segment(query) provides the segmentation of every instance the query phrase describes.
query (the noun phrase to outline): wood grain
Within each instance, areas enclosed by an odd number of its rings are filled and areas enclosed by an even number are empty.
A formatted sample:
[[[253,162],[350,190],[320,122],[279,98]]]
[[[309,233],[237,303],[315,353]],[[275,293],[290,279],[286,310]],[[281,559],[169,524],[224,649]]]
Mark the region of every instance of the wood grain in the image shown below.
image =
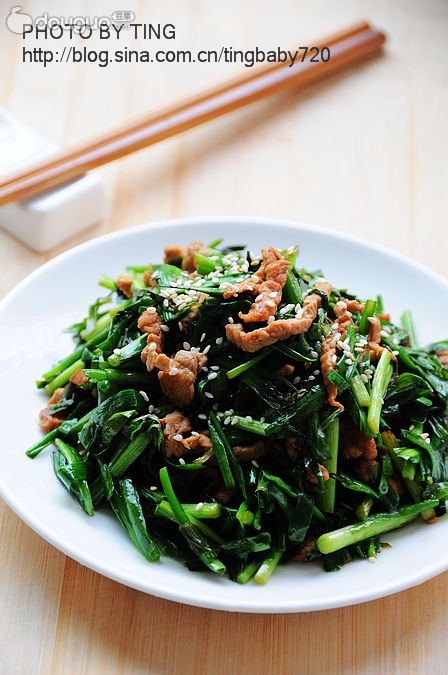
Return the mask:
[[[43,256],[33,253],[0,230],[0,295],[45,260],[73,244],[100,233],[166,217],[214,214],[266,215],[310,221],[379,242],[410,256],[446,276],[445,247],[448,202],[446,198],[448,117],[446,34],[448,6],[443,0],[363,0],[301,0],[258,0],[256,18],[252,4],[232,0],[220,5],[203,0],[157,3],[127,0],[126,6],[142,22],[175,22],[177,33],[174,48],[211,49],[222,46],[272,48],[294,44],[297,36],[324,35],[365,17],[388,32],[388,45],[383,58],[356,68],[349,78],[339,76],[300,96],[286,95],[263,103],[101,169],[108,195],[109,211],[104,223]],[[65,557],[34,534],[2,502],[0,506],[1,560],[0,675],[59,675],[130,675],[144,673],[171,675],[297,674],[374,675],[445,675],[448,654],[447,631],[448,574],[443,574],[417,588],[365,605],[308,615],[260,616],[216,612],[178,605],[133,591],[97,575]],[[130,65],[103,68],[72,64],[49,67],[21,63],[19,39],[5,29],[3,9],[0,18],[0,102],[57,143],[66,146],[170,101],[242,72],[238,64]],[[34,0],[33,11],[37,14],[109,15],[110,2],[72,0],[63,11],[58,0]],[[152,44],[139,44],[138,48],[156,49]]]

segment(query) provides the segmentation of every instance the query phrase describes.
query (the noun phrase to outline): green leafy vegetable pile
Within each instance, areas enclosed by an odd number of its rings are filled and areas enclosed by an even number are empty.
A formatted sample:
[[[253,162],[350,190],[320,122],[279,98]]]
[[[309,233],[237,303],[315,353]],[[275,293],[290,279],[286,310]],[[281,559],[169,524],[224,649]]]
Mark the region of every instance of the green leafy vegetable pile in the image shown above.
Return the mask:
[[[262,257],[240,247],[223,247],[221,240],[208,245],[174,249],[163,264],[126,268],[126,274],[116,279],[103,277],[99,283],[109,291],[89,308],[87,318],[69,329],[75,340],[75,350],[45,373],[36,385],[52,397],[39,418],[47,434],[26,452],[32,458],[51,445],[54,474],[89,516],[97,509],[111,509],[143,557],[152,562],[167,554],[183,561],[191,571],[208,569],[238,582],[265,583],[279,563],[320,559],[326,570],[334,570],[355,557],[374,557],[381,549],[380,536],[417,518],[431,523],[444,513],[448,493],[448,390],[448,340],[420,349],[409,312],[404,313],[401,327],[392,323],[383,309],[381,297],[363,302],[345,290],[333,288],[324,293],[321,273],[296,268],[296,247],[276,254],[288,263],[285,281],[264,297],[276,298],[269,320],[243,324],[244,332],[301,321],[314,297],[315,313],[305,329],[248,352],[234,345],[228,327],[238,325],[264,293],[255,298],[249,283],[264,271]],[[145,363],[144,349],[171,358],[169,375],[179,372],[172,357],[181,351],[198,359],[191,400],[179,406],[178,394],[162,387],[162,369]],[[150,307],[160,321],[159,342],[139,327],[139,320]],[[177,420],[176,434],[170,431],[169,420]]]

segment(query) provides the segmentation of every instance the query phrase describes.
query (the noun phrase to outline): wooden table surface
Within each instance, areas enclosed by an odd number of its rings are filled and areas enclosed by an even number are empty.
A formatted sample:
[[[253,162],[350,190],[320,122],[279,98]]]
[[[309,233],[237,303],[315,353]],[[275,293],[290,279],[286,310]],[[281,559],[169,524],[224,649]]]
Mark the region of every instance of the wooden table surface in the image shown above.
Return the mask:
[[[138,22],[175,23],[176,41],[139,41],[138,48],[245,49],[297,45],[366,17],[388,32],[388,43],[384,55],[299,95],[290,94],[245,110],[100,170],[107,190],[108,212],[103,223],[44,255],[36,254],[0,230],[0,294],[4,294],[33,269],[62,250],[98,234],[143,222],[178,216],[233,214],[275,216],[312,222],[380,242],[446,275],[448,92],[448,62],[446,48],[448,5],[444,0],[368,0],[301,0],[211,3],[206,0],[171,0],[161,3],[127,0],[120,9],[134,11]],[[72,561],[35,535],[3,502],[0,506],[1,541],[0,552],[0,673],[6,675],[55,674],[226,674],[247,673],[436,674],[448,673],[447,619],[448,573],[406,592],[355,607],[310,614],[255,616],[198,609],[154,598],[112,582]],[[115,64],[103,69],[94,64],[39,65],[21,63],[21,39],[6,29],[5,20],[11,2],[0,11],[0,103],[60,145],[72,143],[137,114],[244,70],[239,64]],[[35,17],[42,14],[77,16],[110,15],[109,2],[34,0],[24,9]]]

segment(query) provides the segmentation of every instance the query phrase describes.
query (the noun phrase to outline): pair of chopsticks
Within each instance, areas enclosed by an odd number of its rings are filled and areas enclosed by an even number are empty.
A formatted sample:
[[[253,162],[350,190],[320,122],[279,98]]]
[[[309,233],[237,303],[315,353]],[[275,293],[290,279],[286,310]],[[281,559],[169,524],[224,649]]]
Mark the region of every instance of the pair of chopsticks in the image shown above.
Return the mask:
[[[289,88],[301,89],[318,82],[333,74],[378,52],[385,41],[385,34],[374,29],[365,21],[309,46],[326,47],[330,48],[330,59],[326,61],[297,61],[290,67],[283,63],[252,69],[248,74],[164,109],[141,117],[71,149],[64,150],[34,166],[19,173],[0,184],[0,206],[16,200],[25,199],[79,177],[87,171],[146,147],[261,99]]]

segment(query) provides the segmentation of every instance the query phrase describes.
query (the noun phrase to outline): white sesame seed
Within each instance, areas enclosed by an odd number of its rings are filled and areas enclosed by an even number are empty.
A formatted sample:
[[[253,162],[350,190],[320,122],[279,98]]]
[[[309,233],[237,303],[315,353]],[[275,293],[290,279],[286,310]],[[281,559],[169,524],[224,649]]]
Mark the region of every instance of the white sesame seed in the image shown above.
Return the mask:
[[[310,375],[308,378],[308,380],[313,381],[315,380],[315,376],[314,375]]]
[[[248,415],[245,417],[246,421],[250,422],[254,421],[253,420],[252,416]]]
[[[318,353],[314,350],[313,349],[310,353],[311,358],[316,359],[318,358]]]
[[[181,311],[187,306],[187,303],[186,302],[182,302],[182,303],[178,305],[178,310]]]
[[[185,461],[181,456],[179,459],[179,464],[181,465],[185,465]]]
[[[121,353],[121,349],[119,348],[115,348],[113,351],[114,354],[116,355],[120,355]]]
[[[216,345],[220,345],[224,343],[223,342],[224,338],[222,337],[218,337],[215,341]]]
[[[224,421],[224,425],[226,425],[230,424],[231,418],[230,416],[226,417],[225,417]]]
[[[214,366],[210,366],[210,370],[215,371],[219,371],[219,366],[213,365]]]
[[[183,331],[183,327],[184,329],[182,322],[180,321],[178,321],[178,327],[180,331]]]
[[[409,427],[409,430],[412,431],[415,427],[414,423],[413,425],[412,423]]]
[[[200,369],[204,372],[207,373],[209,370],[210,369],[206,366],[204,366]]]
[[[217,412],[219,405],[216,401],[212,406],[212,410]]]
[[[182,434],[178,433],[180,434],[177,434],[173,436],[173,440],[180,442],[184,439],[183,438]]]
[[[156,312],[156,308],[152,306],[150,307],[148,307],[146,311],[149,313],[154,313]],[[153,273],[153,278],[155,278]]]
[[[210,372],[208,376],[208,380],[212,380],[218,377],[218,374],[215,372]]]
[[[228,323],[233,324],[234,322],[234,321],[233,317],[229,316],[228,319]]]
[[[251,459],[251,463],[255,468],[259,468],[259,466],[258,462],[254,459],[252,461]]]
[[[369,316],[368,319],[368,321],[372,324],[376,322],[376,317],[373,317]]]
[[[164,324],[163,324],[160,326],[162,331],[165,332],[169,332],[170,329],[168,325]]]
[[[275,317],[274,315],[270,315],[267,320],[267,323],[270,324],[275,321]]]
[[[166,308],[168,308],[169,304],[169,300],[168,299],[164,299],[163,302],[163,306]]]
[[[383,330],[381,330],[380,333],[381,336],[384,337],[388,337],[389,335],[387,331]]]
[[[151,414],[155,411],[154,405],[151,404],[148,408],[148,413]]]
[[[430,438],[426,438],[425,441],[426,444],[430,444],[431,443],[431,439]]]
[[[206,391],[205,393],[204,391],[204,394],[207,398],[212,399],[214,398],[213,394],[210,392]]]
[[[170,376],[174,376],[178,374],[179,373],[179,369],[176,367],[174,366],[170,368],[169,373]]]
[[[269,297],[273,299],[276,299],[278,297],[278,293],[277,291],[273,291],[269,293]]]
[[[191,431],[191,436],[198,437],[200,435],[199,432],[195,431]]]
[[[392,355],[396,356],[399,355],[399,351],[397,350],[393,350],[392,353]]]
[[[351,358],[347,358],[346,360],[346,364],[350,366],[351,365],[353,364],[353,360]]]
[[[256,296],[255,301],[256,302],[260,302],[263,298],[263,296],[264,295],[260,294]]]
[[[361,380],[365,383],[367,383],[369,379],[366,374],[362,373],[364,374],[361,374]]]
[[[203,333],[202,334],[200,338],[200,342],[203,342],[204,341],[206,337],[206,333],[205,332]]]
[[[296,312],[299,312],[302,308],[301,304],[299,303],[297,303],[294,308],[295,313]]]
[[[239,417],[237,416],[233,416],[231,420],[231,424],[234,425],[236,425],[238,423],[239,419]]]
[[[153,485],[151,487],[150,485],[150,490],[153,491],[153,492],[158,490],[157,486]]]
[[[332,363],[336,363],[337,362],[337,358],[336,354],[333,354],[331,357],[331,361]]]
[[[208,353],[210,349],[210,345],[207,345],[203,350],[202,352],[204,355]]]
[[[262,423],[266,422],[265,421],[265,418],[266,417],[262,416],[259,421]]]
[[[199,413],[198,415],[198,419],[202,419],[206,420],[207,418],[206,414],[203,413]]]
[[[428,438],[429,437],[429,433],[425,432],[420,434],[420,438],[424,440]]]
[[[149,402],[149,398],[146,392],[142,390],[139,392],[143,399],[147,402]]]
[[[183,349],[187,351],[189,351],[191,348],[191,346],[189,342],[185,341],[183,343]]]
[[[364,350],[364,348],[360,346],[355,346],[354,351],[358,353],[362,353]]]
[[[198,502],[195,507],[195,510],[198,511],[202,509],[204,505],[204,503],[202,502]]]
[[[157,344],[155,342],[151,342],[150,344],[149,342],[148,349],[151,351],[155,351],[157,347]]]
[[[317,369],[313,371],[313,375],[315,376],[319,376],[320,372],[321,371]]]
[[[295,385],[299,383],[301,379],[301,377],[300,376],[296,376],[293,381],[294,386]]]

